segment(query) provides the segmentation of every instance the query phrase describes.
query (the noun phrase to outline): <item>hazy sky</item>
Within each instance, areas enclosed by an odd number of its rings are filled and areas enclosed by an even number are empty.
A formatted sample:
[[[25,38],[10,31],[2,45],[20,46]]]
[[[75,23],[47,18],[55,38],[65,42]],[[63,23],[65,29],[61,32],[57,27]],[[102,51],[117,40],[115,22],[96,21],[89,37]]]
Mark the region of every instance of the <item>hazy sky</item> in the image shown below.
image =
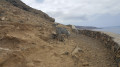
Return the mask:
[[[95,26],[99,27],[112,26],[120,26],[120,0],[22,0],[23,2],[32,7],[43,11],[44,12],[45,12],[51,16],[52,17],[56,19],[56,23],[57,22],[64,24],[71,24],[83,26]]]

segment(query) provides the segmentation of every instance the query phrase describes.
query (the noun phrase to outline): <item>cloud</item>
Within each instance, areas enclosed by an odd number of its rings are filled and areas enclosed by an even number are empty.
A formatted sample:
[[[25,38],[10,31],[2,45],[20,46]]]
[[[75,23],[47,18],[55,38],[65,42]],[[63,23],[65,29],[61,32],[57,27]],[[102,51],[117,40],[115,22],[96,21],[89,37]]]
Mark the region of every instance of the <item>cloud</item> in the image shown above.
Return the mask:
[[[43,11],[47,13],[51,16],[55,18],[57,22],[64,23],[72,23],[73,21],[76,22],[80,22],[78,23],[84,22],[88,22],[92,20],[93,20],[100,15],[108,14],[111,15],[115,15],[120,14],[120,0],[21,0],[24,2],[28,5],[32,7]]]
[[[63,18],[63,19],[68,20],[87,20],[87,17],[85,16],[71,16],[67,17]]]

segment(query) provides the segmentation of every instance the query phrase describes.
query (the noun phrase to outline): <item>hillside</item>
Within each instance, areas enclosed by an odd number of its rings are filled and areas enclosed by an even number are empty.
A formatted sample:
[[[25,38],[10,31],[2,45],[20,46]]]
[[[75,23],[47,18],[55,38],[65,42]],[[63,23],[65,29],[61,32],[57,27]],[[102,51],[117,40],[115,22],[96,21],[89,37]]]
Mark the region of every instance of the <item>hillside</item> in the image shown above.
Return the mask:
[[[54,18],[50,17],[45,13],[39,10],[34,9],[28,6],[19,0],[6,0],[6,1],[19,8],[32,13],[35,15],[37,15],[44,19],[49,21],[54,22],[56,20]]]
[[[91,38],[80,34],[81,35],[74,33],[76,32],[72,32],[72,29],[64,25],[60,24],[57,26],[60,27],[65,28],[70,31],[70,36],[69,38],[65,38],[65,41],[63,42],[57,40],[52,38],[53,31],[54,33],[56,29],[54,21],[56,21],[54,19],[50,17],[45,13],[39,10],[34,9],[26,5],[19,0],[0,0],[0,67],[111,67],[117,67],[115,61],[114,63],[113,57],[108,49],[105,48],[102,43],[97,40]]]

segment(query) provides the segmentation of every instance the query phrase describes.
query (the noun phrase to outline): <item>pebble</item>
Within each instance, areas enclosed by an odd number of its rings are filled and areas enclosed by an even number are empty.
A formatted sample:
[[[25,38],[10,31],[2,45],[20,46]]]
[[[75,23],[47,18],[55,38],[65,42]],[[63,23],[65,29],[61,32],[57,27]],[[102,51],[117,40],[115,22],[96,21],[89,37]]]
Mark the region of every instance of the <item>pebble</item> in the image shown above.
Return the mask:
[[[32,61],[36,62],[34,63],[41,63],[41,60],[37,59]]]
[[[5,19],[5,17],[3,17],[2,16],[1,21],[4,21]]]
[[[83,66],[89,66],[89,63],[85,62],[87,63],[83,63]]]
[[[69,55],[69,52],[64,52],[63,55]]]

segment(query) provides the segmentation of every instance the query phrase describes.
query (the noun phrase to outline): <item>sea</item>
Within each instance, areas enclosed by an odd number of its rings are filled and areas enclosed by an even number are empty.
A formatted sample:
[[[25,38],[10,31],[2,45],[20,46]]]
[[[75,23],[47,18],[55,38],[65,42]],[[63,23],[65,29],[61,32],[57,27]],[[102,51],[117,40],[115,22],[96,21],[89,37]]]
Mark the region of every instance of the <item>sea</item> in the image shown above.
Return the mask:
[[[120,34],[120,26],[115,26],[111,27],[104,27],[100,29],[95,29],[93,30],[99,31],[110,32],[118,34]]]

